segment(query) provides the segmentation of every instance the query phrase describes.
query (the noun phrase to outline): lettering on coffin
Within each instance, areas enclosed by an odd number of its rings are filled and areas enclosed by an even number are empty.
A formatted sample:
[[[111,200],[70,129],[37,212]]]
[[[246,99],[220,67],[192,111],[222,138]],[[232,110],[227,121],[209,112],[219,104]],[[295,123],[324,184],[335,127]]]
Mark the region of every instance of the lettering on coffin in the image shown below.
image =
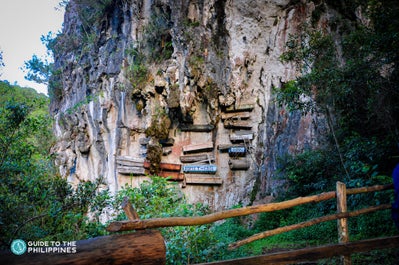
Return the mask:
[[[216,172],[217,168],[217,166],[215,165],[184,165],[183,167],[183,171],[186,172]]]
[[[242,146],[243,147],[230,147],[228,151],[230,153],[244,153],[246,152],[246,148]]]

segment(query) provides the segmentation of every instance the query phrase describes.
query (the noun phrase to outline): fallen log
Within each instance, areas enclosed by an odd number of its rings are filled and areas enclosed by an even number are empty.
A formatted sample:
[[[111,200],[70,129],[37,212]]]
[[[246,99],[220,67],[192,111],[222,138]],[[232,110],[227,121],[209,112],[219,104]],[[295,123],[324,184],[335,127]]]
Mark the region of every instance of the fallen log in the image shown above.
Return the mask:
[[[137,231],[134,233],[98,237],[86,240],[71,242],[69,244],[74,246],[65,246],[61,249],[69,250],[70,253],[48,253],[50,248],[38,247],[28,247],[27,252],[19,256],[12,253],[8,250],[0,254],[0,264],[15,265],[19,264],[23,265],[27,264],[32,265],[46,264],[59,265],[63,264],[90,265],[94,264],[99,265],[111,264],[116,265],[128,264],[137,265],[157,265],[166,263],[166,249],[163,237],[159,231],[153,230],[146,230],[144,231]],[[37,253],[40,252],[47,251],[47,253]],[[35,255],[32,251],[36,250]]]

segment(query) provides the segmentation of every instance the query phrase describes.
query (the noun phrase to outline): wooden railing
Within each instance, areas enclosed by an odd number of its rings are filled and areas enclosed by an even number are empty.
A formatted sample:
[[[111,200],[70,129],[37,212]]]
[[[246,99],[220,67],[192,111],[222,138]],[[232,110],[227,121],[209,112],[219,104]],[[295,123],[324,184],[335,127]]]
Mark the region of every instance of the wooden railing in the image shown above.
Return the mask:
[[[347,189],[344,183],[337,182],[336,191],[332,191],[306,197],[301,197],[286,201],[246,207],[218,212],[207,215],[195,217],[181,217],[159,218],[140,220],[131,205],[125,203],[124,208],[129,220],[112,222],[106,229],[111,232],[137,230],[176,226],[191,226],[207,224],[229,218],[274,211],[286,209],[309,203],[315,203],[337,198],[337,213],[317,218],[307,221],[266,231],[228,245],[230,249],[234,249],[246,244],[266,237],[310,226],[327,221],[338,220],[338,245],[326,246],[323,251],[317,250],[321,253],[316,257],[330,257],[332,254],[337,255],[341,255],[342,263],[346,265],[351,264],[350,254],[358,251],[364,251],[368,249],[384,248],[385,245],[388,248],[394,246],[399,247],[399,237],[385,238],[380,242],[376,239],[368,241],[349,242],[348,222],[348,218],[377,211],[391,208],[391,204],[385,204],[366,208],[354,211],[347,211],[347,195],[380,191],[392,189],[394,185],[378,185],[370,187],[366,187]],[[235,261],[224,261],[219,263],[217,262],[211,264],[240,264]],[[263,261],[271,261],[263,256],[262,255]],[[337,252],[338,249],[346,249],[346,251]],[[245,264],[252,264],[247,259]],[[282,254],[282,256],[289,255],[287,254]],[[325,255],[321,255],[324,251]],[[329,249],[332,251],[325,251]]]

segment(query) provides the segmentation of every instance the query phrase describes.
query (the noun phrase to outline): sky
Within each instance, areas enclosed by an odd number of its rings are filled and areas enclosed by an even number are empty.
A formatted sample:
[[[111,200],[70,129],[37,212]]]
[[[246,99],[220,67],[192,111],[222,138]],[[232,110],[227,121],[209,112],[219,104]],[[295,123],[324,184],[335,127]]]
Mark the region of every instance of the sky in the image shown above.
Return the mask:
[[[1,70],[0,80],[6,80],[12,84],[16,83],[20,86],[33,88],[42,93],[47,94],[47,89],[46,85],[40,85],[34,82],[27,81],[24,77],[26,74],[20,68],[24,67],[24,62],[30,60],[34,54],[43,58],[46,56],[46,48],[39,38],[43,35],[47,35],[50,31],[56,33],[61,30],[63,19],[63,11],[55,9],[62,0],[0,0],[0,49],[3,53],[3,61],[5,65]]]

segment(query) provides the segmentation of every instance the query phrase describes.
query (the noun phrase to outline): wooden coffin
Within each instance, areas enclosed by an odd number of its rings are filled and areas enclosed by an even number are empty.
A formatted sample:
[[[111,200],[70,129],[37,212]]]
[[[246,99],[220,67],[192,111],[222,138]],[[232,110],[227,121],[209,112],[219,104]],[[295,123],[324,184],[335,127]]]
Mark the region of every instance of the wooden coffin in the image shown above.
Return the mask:
[[[216,173],[217,169],[217,166],[213,164],[192,164],[190,165],[184,165],[183,168],[183,172],[186,173],[197,173],[212,174]]]
[[[221,115],[221,119],[224,121],[225,120],[245,120],[250,118],[250,113],[246,112],[234,112],[230,113],[224,113]]]
[[[250,164],[248,160],[244,159],[230,159],[228,163],[231,170],[247,170],[250,166]]]
[[[230,139],[230,141],[234,143],[235,142],[239,142],[250,141],[252,140],[254,136],[252,132],[248,133],[241,133],[235,132],[237,133],[232,133],[229,135]]]
[[[224,127],[227,129],[251,129],[252,127],[252,126],[249,121],[235,120],[227,120],[225,121],[224,122]]]
[[[144,159],[143,158],[139,158],[127,156],[118,156],[116,157],[117,165],[126,166],[143,167],[144,161]]]
[[[242,105],[235,106],[233,105],[226,108],[225,112],[249,112],[253,110],[254,106],[254,104],[240,104]]]
[[[181,131],[204,132],[209,132],[213,130],[214,128],[214,126],[213,125],[205,124],[201,125],[189,124],[184,124],[180,126]]]
[[[243,145],[237,144],[219,144],[217,147],[217,149],[221,152],[228,152],[229,148],[234,147],[239,147]]]
[[[222,178],[205,175],[197,174],[196,175],[192,174],[186,174],[185,176],[185,180],[186,184],[205,185],[222,185],[223,181]]]
[[[174,171],[180,171],[181,169],[181,164],[165,163],[161,162],[159,165],[159,167],[161,170]],[[149,169],[150,167],[150,163],[147,159],[144,163],[144,168]]]
[[[144,167],[126,166],[118,166],[117,169],[118,173],[125,175],[145,175],[145,169]]]
[[[170,178],[168,179],[175,181],[180,181],[184,180],[184,174],[180,172],[174,171],[168,171],[162,170],[162,171],[158,173],[158,176],[166,178]]]
[[[204,154],[190,155],[186,155],[180,156],[180,161],[183,163],[190,163],[202,161],[208,161],[213,162],[215,159],[213,154],[209,153],[202,153]]]
[[[183,153],[187,153],[204,152],[213,150],[213,143],[212,141],[210,142],[198,144],[195,144],[191,145],[183,146],[182,151],[183,149]]]
[[[245,156],[247,151],[245,146],[233,146],[228,149],[229,156],[235,157],[240,156]]]

